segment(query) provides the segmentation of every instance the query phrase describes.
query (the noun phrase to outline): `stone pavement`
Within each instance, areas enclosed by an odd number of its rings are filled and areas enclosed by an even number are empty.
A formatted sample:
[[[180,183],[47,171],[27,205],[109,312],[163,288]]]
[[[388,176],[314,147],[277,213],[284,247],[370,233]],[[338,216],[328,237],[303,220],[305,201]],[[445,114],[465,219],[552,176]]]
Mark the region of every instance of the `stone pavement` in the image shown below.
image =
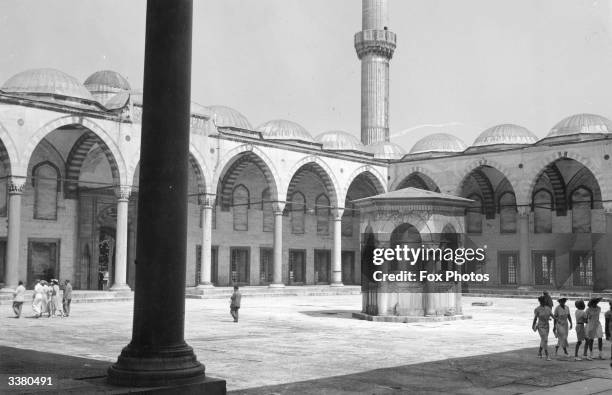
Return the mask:
[[[268,394],[273,393],[384,393],[393,392],[446,393],[547,393],[612,393],[612,375],[607,361],[579,362],[556,361],[548,362],[535,358],[539,339],[530,327],[535,304],[532,300],[492,298],[493,306],[471,306],[471,302],[483,299],[464,297],[464,313],[472,315],[473,320],[410,324],[361,321],[350,318],[351,313],[360,309],[361,298],[358,294],[345,296],[244,297],[239,322],[234,324],[229,314],[229,301],[220,299],[186,300],[186,339],[206,366],[208,375],[227,380],[228,390],[240,393]],[[70,318],[12,319],[7,305],[0,312],[0,345],[111,362],[115,361],[121,349],[131,337],[132,302],[75,304]],[[23,373],[35,373],[38,368],[25,366]],[[4,358],[0,355],[0,374],[6,369]],[[605,341],[605,355],[610,358],[610,343]],[[575,341],[575,333],[571,333],[570,342]],[[551,333],[550,344],[556,343]],[[158,319],[165,319],[160,310]],[[29,314],[29,306],[23,310]]]

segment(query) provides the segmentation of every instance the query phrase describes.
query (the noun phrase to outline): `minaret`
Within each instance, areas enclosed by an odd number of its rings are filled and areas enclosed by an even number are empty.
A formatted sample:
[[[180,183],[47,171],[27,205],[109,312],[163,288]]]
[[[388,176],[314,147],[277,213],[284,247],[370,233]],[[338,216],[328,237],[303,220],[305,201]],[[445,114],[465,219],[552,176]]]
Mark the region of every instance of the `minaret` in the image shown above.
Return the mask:
[[[358,56],[361,61],[361,137],[362,143],[367,144],[382,141],[389,141],[389,63],[396,46],[396,35],[387,29],[388,21],[388,0],[362,0],[362,31],[355,34],[355,47]]]

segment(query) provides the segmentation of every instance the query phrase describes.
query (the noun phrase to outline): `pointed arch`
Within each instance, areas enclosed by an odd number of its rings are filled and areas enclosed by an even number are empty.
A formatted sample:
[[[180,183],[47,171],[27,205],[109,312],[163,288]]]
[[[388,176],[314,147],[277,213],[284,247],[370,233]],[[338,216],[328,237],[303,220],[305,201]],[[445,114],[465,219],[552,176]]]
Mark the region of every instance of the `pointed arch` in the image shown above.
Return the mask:
[[[433,185],[434,185],[440,190],[442,190],[442,181],[440,178],[440,174],[432,172],[428,169],[421,166],[413,166],[401,172],[401,175],[395,178],[389,189],[392,190],[396,190],[401,189],[400,186],[404,180],[413,174],[423,175],[431,180]]]
[[[189,157],[188,159],[191,166],[197,177],[197,186],[199,194],[207,193],[211,193],[210,187],[211,183],[209,182],[210,176],[208,169],[201,154],[192,143],[190,144],[189,153]],[[135,154],[132,158],[129,167],[129,178],[130,182],[133,187],[139,187],[135,181],[136,176],[139,172],[140,149]]]
[[[420,172],[411,172],[408,176],[404,177],[398,185],[397,185],[396,189],[404,189],[402,188],[412,187],[435,192],[440,192],[439,186],[428,176]]]
[[[520,185],[519,176],[500,163],[494,160],[485,158],[481,158],[470,163],[466,166],[460,169],[455,178],[458,183],[455,188],[455,195],[461,196],[462,189],[468,175],[473,171],[481,167],[490,167],[500,172],[508,181],[508,182],[517,195],[517,200],[520,202],[525,201],[526,203],[530,199],[525,199],[517,192],[521,190],[515,186]]]
[[[110,164],[113,174],[117,174],[118,180],[121,185],[128,185],[128,175],[125,160],[118,146],[110,134],[96,123],[87,118],[75,116],[65,116],[49,122],[41,127],[31,136],[24,149],[22,160],[20,164],[23,169],[27,169],[33,153],[40,142],[50,133],[58,129],[72,125],[75,125],[96,136],[101,147],[104,149]]]
[[[288,185],[284,196],[291,196],[300,180],[307,171],[311,172],[317,175],[322,181],[329,197],[331,206],[335,207],[339,207],[339,194],[341,190],[332,170],[328,164],[318,157],[312,156],[308,156],[297,162],[288,173],[291,177],[291,180]]]
[[[0,163],[4,168],[5,174],[13,174],[16,170],[15,168],[17,163],[19,163],[19,155],[15,145],[15,143],[7,130],[0,121]]]
[[[387,192],[387,183],[385,179],[381,173],[377,169],[372,166],[368,165],[364,165],[359,167],[353,171],[349,177],[348,177],[343,189],[343,195],[347,196],[349,190],[354,181],[359,177],[365,177],[376,190],[377,194],[381,194]]]
[[[279,197],[280,176],[273,163],[267,155],[259,147],[248,144],[243,144],[225,153],[215,169],[210,191],[217,191],[218,197],[222,205],[228,203],[227,196],[228,191],[232,188],[240,171],[250,163],[254,164],[262,173],[270,190],[270,196],[273,201],[281,200]]]
[[[120,185],[120,176],[117,164],[112,154],[106,145],[100,139],[96,134],[87,129],[77,140],[74,144],[68,155],[66,163],[64,193],[67,198],[75,197],[78,189],[78,184],[81,168],[90,151],[95,144],[99,144],[110,165],[114,185]]]
[[[550,164],[554,163],[560,159],[572,159],[589,169],[598,185],[603,199],[609,199],[612,195],[612,185],[610,180],[605,175],[605,170],[599,166],[596,166],[594,162],[590,159],[573,150],[566,151],[557,151],[551,152],[547,155],[543,153],[535,163],[529,166],[529,170],[525,175],[524,191],[522,192],[527,196],[533,196],[533,193],[542,174]]]

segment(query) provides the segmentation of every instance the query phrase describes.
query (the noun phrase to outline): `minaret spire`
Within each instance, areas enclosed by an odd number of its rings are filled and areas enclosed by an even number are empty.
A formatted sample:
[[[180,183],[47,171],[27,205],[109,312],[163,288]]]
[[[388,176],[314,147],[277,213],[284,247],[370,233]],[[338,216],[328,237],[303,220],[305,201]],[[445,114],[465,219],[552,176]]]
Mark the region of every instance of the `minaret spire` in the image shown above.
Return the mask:
[[[388,29],[388,0],[362,0],[362,31],[356,33],[354,38],[356,51],[361,63],[361,139],[364,144],[369,144],[381,141],[389,141],[389,63],[396,47],[396,35]]]

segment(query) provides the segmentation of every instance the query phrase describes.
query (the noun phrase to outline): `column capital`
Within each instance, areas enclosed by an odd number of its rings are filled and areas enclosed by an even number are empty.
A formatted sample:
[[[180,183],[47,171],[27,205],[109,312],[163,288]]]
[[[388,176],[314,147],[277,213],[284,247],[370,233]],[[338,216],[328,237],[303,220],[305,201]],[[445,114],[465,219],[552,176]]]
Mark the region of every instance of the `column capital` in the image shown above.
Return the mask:
[[[22,194],[25,186],[26,181],[26,177],[16,176],[9,176],[7,181],[7,185],[8,193],[11,194]]]
[[[531,207],[528,205],[520,205],[522,206],[517,206],[517,211],[519,216],[522,217],[528,217],[531,211]]]
[[[275,201],[273,202],[272,203],[272,208],[274,215],[282,215],[284,211],[286,204],[286,202],[279,201]]]
[[[116,198],[120,201],[128,201],[131,195],[132,189],[132,187],[128,185],[122,185],[118,186],[115,186],[115,192]]]
[[[341,220],[343,215],[344,211],[345,208],[341,207],[336,207],[331,210],[332,214],[334,220],[337,221]]]
[[[200,193],[198,196],[198,204],[206,208],[210,208],[214,207],[216,199],[216,195],[214,194],[204,193]]]

